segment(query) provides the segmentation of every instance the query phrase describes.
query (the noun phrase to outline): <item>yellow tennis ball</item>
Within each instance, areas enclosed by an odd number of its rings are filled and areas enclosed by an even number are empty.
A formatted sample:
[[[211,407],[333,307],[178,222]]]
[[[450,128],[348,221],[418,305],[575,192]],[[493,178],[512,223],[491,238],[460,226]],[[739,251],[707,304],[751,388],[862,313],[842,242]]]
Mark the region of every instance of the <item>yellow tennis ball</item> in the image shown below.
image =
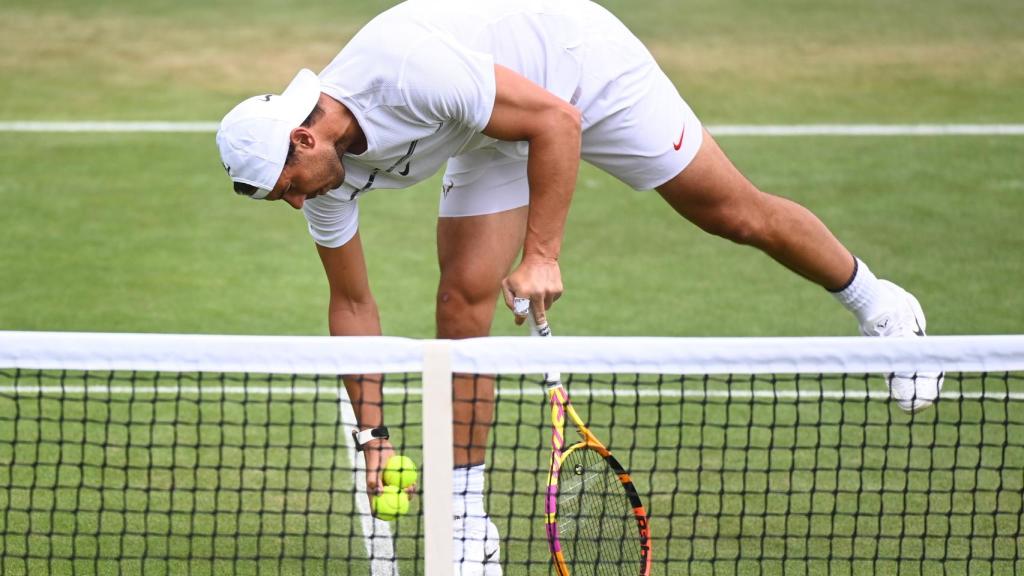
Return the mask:
[[[382,493],[374,496],[372,502],[374,515],[378,518],[385,521],[394,521],[397,517],[408,513],[410,501],[408,495],[395,486],[384,486]]]
[[[399,455],[394,455],[388,459],[383,472],[383,481],[385,485],[397,487],[402,490],[417,482],[418,477],[417,468],[413,460],[408,457]]]

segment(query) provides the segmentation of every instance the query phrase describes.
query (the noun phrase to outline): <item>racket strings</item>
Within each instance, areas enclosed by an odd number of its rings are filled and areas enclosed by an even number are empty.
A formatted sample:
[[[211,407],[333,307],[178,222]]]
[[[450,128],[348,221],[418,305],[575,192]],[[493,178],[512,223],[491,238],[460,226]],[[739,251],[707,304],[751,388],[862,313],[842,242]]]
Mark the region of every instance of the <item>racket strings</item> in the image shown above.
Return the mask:
[[[640,556],[640,549],[635,516],[630,506],[625,490],[616,473],[597,452],[587,449],[578,449],[569,453],[562,465],[559,477],[558,516],[559,539],[573,575],[605,575],[636,574]]]

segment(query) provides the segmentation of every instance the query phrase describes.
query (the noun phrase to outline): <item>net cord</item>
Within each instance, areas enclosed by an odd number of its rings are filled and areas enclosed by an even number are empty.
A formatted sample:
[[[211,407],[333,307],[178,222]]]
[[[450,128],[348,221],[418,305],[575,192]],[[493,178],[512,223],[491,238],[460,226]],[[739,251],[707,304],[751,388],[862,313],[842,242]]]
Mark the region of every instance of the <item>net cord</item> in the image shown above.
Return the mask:
[[[994,336],[940,336],[899,339],[852,337],[719,338],[503,337],[477,338],[450,342],[452,368],[455,372],[510,374],[553,372],[662,374],[857,373],[885,373],[897,371],[1008,371],[1024,369],[1024,335]],[[105,334],[0,331],[0,367],[13,368],[87,370],[129,370],[175,372],[236,372],[282,374],[345,374],[421,372],[426,341],[391,337],[334,337]]]

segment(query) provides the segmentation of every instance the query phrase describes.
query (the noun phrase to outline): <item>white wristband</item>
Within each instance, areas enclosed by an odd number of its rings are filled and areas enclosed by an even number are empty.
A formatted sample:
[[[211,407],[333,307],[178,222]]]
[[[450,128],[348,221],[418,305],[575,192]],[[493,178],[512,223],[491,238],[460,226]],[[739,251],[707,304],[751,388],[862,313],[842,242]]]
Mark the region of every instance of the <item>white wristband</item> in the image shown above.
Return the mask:
[[[369,442],[378,439],[389,439],[389,432],[387,426],[379,426],[381,427],[370,428],[362,430],[353,429],[352,434],[357,450],[362,450],[362,447]]]

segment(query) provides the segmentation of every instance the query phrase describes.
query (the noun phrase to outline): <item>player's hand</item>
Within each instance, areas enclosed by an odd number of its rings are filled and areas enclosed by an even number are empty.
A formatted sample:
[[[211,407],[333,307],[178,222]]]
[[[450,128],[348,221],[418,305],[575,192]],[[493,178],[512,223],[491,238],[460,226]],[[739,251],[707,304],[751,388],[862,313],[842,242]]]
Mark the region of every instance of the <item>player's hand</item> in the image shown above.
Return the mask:
[[[522,261],[502,282],[502,289],[506,305],[514,312],[516,325],[520,325],[527,319],[523,304],[523,299],[529,299],[529,309],[538,323],[544,323],[546,312],[561,295],[563,288],[559,265],[557,259],[533,255],[524,255]]]
[[[381,477],[384,466],[387,461],[394,453],[393,447],[388,439],[376,439],[366,443],[363,447],[363,453],[365,458],[366,468],[366,482],[367,494],[372,499],[374,495],[380,494],[383,490],[383,482]]]
[[[366,465],[366,474],[367,494],[371,501],[371,506],[373,496],[382,493],[384,484],[382,478],[382,472],[388,460],[395,452],[389,440],[383,439],[377,439],[367,443],[363,448]],[[417,486],[414,482],[404,490],[411,496],[415,495]]]

